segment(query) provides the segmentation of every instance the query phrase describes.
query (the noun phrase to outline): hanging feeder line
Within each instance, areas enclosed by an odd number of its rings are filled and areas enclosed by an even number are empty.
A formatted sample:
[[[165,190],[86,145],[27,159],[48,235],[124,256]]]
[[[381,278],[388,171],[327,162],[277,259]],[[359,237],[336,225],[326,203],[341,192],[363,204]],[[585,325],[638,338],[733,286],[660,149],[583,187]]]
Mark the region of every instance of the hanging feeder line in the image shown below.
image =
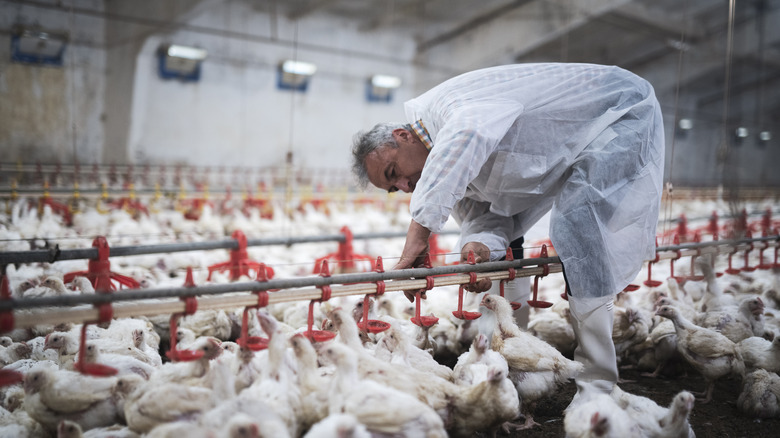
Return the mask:
[[[111,257],[129,256],[191,251],[225,249],[232,250],[239,249],[239,242],[233,238],[220,241],[192,242],[182,243],[147,245],[136,245],[111,247]],[[68,260],[95,259],[99,256],[97,248],[67,249],[60,250],[57,245],[52,248],[47,250],[19,251],[12,251],[0,253],[0,266],[15,263],[33,263],[40,262],[53,263],[57,261]],[[346,236],[342,234],[335,235],[305,236],[272,238],[250,239],[246,241],[247,246],[264,246],[279,245],[290,246],[303,243],[334,242],[346,242]],[[351,239],[372,239],[405,237],[407,232],[384,232],[382,233],[372,233],[354,234]],[[459,234],[459,231],[443,231],[438,235],[450,235]]]
[[[30,299],[10,299],[0,300],[0,312],[6,313],[22,309],[47,308],[41,311],[22,311],[14,312],[16,327],[32,327],[39,324],[91,321],[100,318],[98,311],[91,307],[52,310],[51,306],[61,306],[94,305],[119,301],[132,301],[200,295],[217,295],[238,292],[253,292],[277,289],[291,289],[311,286],[318,287],[335,284],[346,284],[330,288],[332,297],[359,295],[378,292],[377,282],[387,280],[397,280],[385,285],[385,291],[413,290],[437,286],[457,285],[473,282],[474,278],[468,272],[478,272],[477,279],[487,278],[492,281],[506,279],[511,275],[509,269],[530,266],[539,266],[517,270],[515,275],[520,277],[544,274],[544,265],[554,264],[548,268],[550,273],[561,272],[560,259],[556,257],[508,261],[488,262],[475,265],[450,265],[433,268],[420,268],[394,271],[342,274],[326,277],[313,277],[197,286],[123,291],[123,293],[49,297]],[[764,242],[763,248],[780,246],[780,235],[740,240],[703,242],[657,248],[659,260],[676,258],[678,254],[687,255],[714,253],[730,253],[723,248],[749,249],[755,246],[755,242]],[[184,303],[179,300],[149,302],[121,303],[114,307],[114,317],[119,318],[147,315],[171,314],[187,311]],[[257,304],[257,296],[251,293],[231,296],[203,297],[198,300],[200,309],[232,309]],[[268,304],[324,298],[320,289],[299,289],[269,294]]]
[[[275,279],[264,282],[248,282],[202,285],[194,287],[183,287],[137,290],[128,290],[108,295],[78,295],[12,300],[0,300],[0,312],[13,310],[15,328],[31,327],[41,324],[54,324],[95,320],[98,316],[97,311],[90,306],[71,307],[67,309],[58,309],[51,306],[72,306],[123,301],[137,301],[132,303],[117,303],[113,305],[115,318],[120,318],[179,313],[186,311],[185,304],[179,298],[183,296],[198,295],[198,310],[215,309],[228,310],[257,304],[257,297],[254,293],[223,295],[234,292],[254,292],[275,289],[291,289],[268,294],[268,304],[323,299],[323,293],[320,287],[341,284],[340,286],[331,286],[331,297],[372,294],[378,291],[377,281],[396,280],[384,283],[385,292],[422,289],[428,286],[427,276],[431,278],[431,287],[458,285],[472,281],[471,275],[462,272],[478,272],[477,279],[487,278],[493,281],[508,278],[508,268],[550,264],[550,272],[561,272],[558,257],[552,257],[547,259],[526,259],[509,262],[504,261],[483,263],[476,265],[458,265],[379,272],[373,272],[288,279]],[[543,270],[540,266],[515,270],[518,276],[528,276],[540,274]],[[138,301],[165,297],[169,300]],[[295,289],[308,286],[314,287],[305,289]]]

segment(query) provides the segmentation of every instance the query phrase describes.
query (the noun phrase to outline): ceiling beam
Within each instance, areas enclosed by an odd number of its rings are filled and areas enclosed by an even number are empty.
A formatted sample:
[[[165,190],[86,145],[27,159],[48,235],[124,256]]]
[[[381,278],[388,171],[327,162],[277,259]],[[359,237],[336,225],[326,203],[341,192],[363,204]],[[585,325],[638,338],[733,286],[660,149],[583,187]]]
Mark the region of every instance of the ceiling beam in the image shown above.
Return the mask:
[[[695,42],[706,36],[706,30],[701,22],[685,16],[679,17],[667,10],[662,10],[647,7],[647,3],[639,2],[632,2],[617,8],[600,18],[600,22],[611,19],[624,21],[615,25],[625,26],[633,32],[642,31],[654,37],[677,39],[684,35],[686,42]]]
[[[515,0],[508,3],[476,16],[456,26],[451,30],[440,34],[418,44],[417,49],[418,54],[424,52],[437,45],[446,43],[480,26],[486,25],[510,12],[535,0]]]
[[[296,9],[293,9],[286,14],[288,18],[293,21],[298,20],[310,14],[315,11],[331,5],[332,4],[337,2],[339,0],[311,0],[300,7]]]
[[[513,2],[514,8],[483,23],[474,23],[468,28],[442,38],[433,45],[427,43],[418,51],[415,62],[425,65],[444,65],[463,71],[490,65],[514,63],[518,56],[524,55],[574,29],[633,0],[579,0],[567,8],[558,4],[545,1]]]
[[[417,15],[425,9],[425,2],[411,1],[413,2],[406,3],[397,8],[396,7],[394,2],[389,3],[392,9],[389,11],[383,11],[378,13],[377,16],[358,26],[358,30],[362,32],[371,32],[376,31],[382,27],[391,26],[397,21],[403,19],[404,17]]]
[[[678,84],[683,88],[689,83],[693,84],[710,72],[718,71],[722,72],[725,68],[726,38],[725,31],[721,30],[711,34],[695,44],[691,45],[690,49],[684,53],[681,61],[679,52],[675,51],[655,60],[652,65],[637,72],[652,83],[658,94],[674,91]],[[733,47],[733,59],[755,56],[758,47],[755,21],[745,21],[735,27],[733,39],[735,43]],[[767,46],[780,43],[780,28],[776,26],[768,26],[765,35]],[[780,22],[780,9],[768,11],[763,18],[770,22]],[[765,51],[766,68],[774,67],[776,51]],[[683,62],[678,75],[679,61]]]

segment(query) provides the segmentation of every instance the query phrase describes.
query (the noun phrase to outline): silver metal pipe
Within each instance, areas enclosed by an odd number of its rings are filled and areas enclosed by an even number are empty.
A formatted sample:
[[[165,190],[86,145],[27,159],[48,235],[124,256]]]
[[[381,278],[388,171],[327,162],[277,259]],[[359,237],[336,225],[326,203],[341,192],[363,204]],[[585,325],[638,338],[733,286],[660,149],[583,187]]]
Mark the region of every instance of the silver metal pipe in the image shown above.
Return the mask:
[[[194,242],[163,244],[119,246],[110,248],[110,256],[115,257],[191,251],[223,249],[238,249],[238,243],[234,238],[218,241]],[[30,263],[41,262],[52,263],[63,260],[94,259],[99,255],[96,248],[72,249],[61,250],[56,246],[50,249],[26,251],[13,251],[0,253],[0,265],[5,265],[13,263]],[[299,236],[272,238],[247,239],[247,246],[260,246],[283,245],[290,246],[294,244],[324,242],[346,242],[345,234],[335,234],[333,235],[307,236]],[[406,232],[384,232],[382,233],[366,233],[353,235],[353,239],[357,240],[366,239],[402,237],[406,236]],[[438,234],[457,234],[457,231],[446,231]]]
[[[217,295],[226,293],[299,288],[312,286],[317,287],[335,284],[365,283],[399,279],[422,278],[429,276],[476,272],[483,272],[505,270],[527,266],[535,266],[561,262],[558,257],[489,262],[472,265],[465,264],[444,266],[431,268],[419,268],[378,272],[370,272],[339,274],[328,277],[317,276],[300,278],[274,279],[264,282],[258,281],[200,285],[193,287],[175,287],[139,290],[135,289],[118,291],[114,293],[98,293],[87,295],[75,295],[22,299],[0,300],[0,311],[58,306],[73,306],[83,304],[96,304],[158,298],[170,298],[206,295]]]

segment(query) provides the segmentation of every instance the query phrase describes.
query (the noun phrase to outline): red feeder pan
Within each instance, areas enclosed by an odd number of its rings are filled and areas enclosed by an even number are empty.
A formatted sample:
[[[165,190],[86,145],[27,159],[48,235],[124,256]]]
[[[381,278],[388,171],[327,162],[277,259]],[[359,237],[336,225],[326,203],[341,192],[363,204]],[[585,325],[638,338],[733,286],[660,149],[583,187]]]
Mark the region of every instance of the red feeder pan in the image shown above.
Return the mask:
[[[526,302],[532,307],[539,308],[546,308],[551,307],[553,303],[541,300],[538,300],[538,282],[539,278],[545,276],[549,274],[549,264],[544,264],[541,266],[543,270],[542,274],[534,276],[533,295],[532,299]],[[547,249],[546,244],[543,244],[541,249],[540,258],[548,258]]]
[[[459,319],[468,320],[473,320],[479,318],[482,314],[479,312],[471,312],[462,310],[463,300],[464,286],[461,284],[459,288],[458,303],[458,309],[452,312],[455,317]],[[467,258],[467,264],[474,265],[475,263],[475,257],[473,251],[469,251]],[[474,284],[477,280],[477,276],[475,272],[470,272],[469,275],[470,280],[470,284]]]
[[[241,335],[236,342],[240,347],[249,349],[253,351],[259,351],[268,348],[269,339],[261,337],[248,335],[248,310],[266,307],[268,303],[268,295],[267,291],[256,291],[257,299],[257,305],[253,306],[249,306],[244,309],[242,317]],[[257,272],[257,281],[263,282],[268,281],[267,272],[264,264],[261,264]]]
[[[309,308],[307,322],[307,330],[303,333],[312,343],[323,342],[333,339],[336,335],[336,333],[322,330],[313,330],[313,323],[314,319],[313,314],[313,307],[315,303],[329,300],[331,295],[331,289],[329,285],[320,286],[322,293],[320,300],[311,300],[309,304]],[[322,261],[321,267],[320,276],[325,277],[330,277],[327,259]]]
[[[423,327],[430,327],[434,325],[438,322],[439,318],[434,316],[421,316],[421,310],[422,290],[418,290],[415,294],[415,316],[410,319],[413,324]],[[426,279],[426,290],[432,289],[434,285],[434,281],[433,277],[429,276]]]
[[[410,319],[412,323],[418,326],[425,327],[430,327],[434,325],[438,322],[439,318],[434,316],[422,316],[420,310],[421,291],[417,291],[415,299],[416,305],[415,312],[415,316]]]
[[[733,251],[730,252],[728,256],[728,267],[725,271],[725,273],[727,273],[731,275],[736,275],[740,273],[740,269],[733,268],[732,263],[732,259],[733,255],[737,252],[737,247],[735,244]]]
[[[86,336],[86,331],[89,324],[85,323],[81,327],[80,344],[78,355],[78,361],[74,365],[74,370],[81,372],[79,373],[100,377],[112,376],[117,374],[118,370],[109,366],[96,363],[89,363],[84,360],[84,355]]]
[[[361,319],[357,324],[360,330],[376,334],[385,331],[390,328],[390,324],[383,321],[375,320],[368,320],[369,300],[369,295],[365,295],[363,305],[363,314]],[[385,290],[385,282],[380,280],[376,282],[377,292],[373,295],[378,296],[384,295]],[[374,265],[375,266],[374,271],[380,273],[384,272],[382,259],[379,255]]]
[[[204,355],[204,351],[194,350],[178,350],[176,346],[177,342],[176,334],[177,330],[177,321],[182,314],[177,313],[172,315],[170,319],[170,341],[171,345],[170,350],[165,354],[172,362],[182,362],[193,361],[199,359]]]
[[[637,290],[641,287],[638,285],[634,284],[630,284],[626,286],[623,291],[628,292],[632,292]]]
[[[455,317],[460,319],[467,320],[473,320],[479,318],[482,314],[479,312],[474,312],[466,311],[462,310],[463,298],[463,293],[464,289],[463,285],[460,285],[459,289],[458,310],[452,312]]]
[[[764,260],[764,250],[769,247],[769,243],[765,241],[764,243],[763,241],[763,246],[760,250],[759,261],[759,265],[756,266],[757,269],[766,270],[772,269],[773,265],[772,263],[765,263]],[[767,235],[766,231],[762,232],[762,237],[766,237]]]
[[[249,349],[253,351],[259,351],[268,348],[269,339],[257,336],[248,336],[248,312],[252,308],[248,307],[243,310],[241,336],[236,342],[240,347]]]
[[[177,324],[178,320],[181,316],[193,314],[197,309],[197,299],[193,296],[180,298],[185,302],[185,311],[182,313],[175,313],[171,315],[170,322],[170,349],[165,355],[174,362],[182,362],[193,361],[199,359],[204,355],[204,351],[194,350],[177,350]],[[195,285],[193,280],[192,269],[188,268],[184,286],[187,287],[192,287]]]

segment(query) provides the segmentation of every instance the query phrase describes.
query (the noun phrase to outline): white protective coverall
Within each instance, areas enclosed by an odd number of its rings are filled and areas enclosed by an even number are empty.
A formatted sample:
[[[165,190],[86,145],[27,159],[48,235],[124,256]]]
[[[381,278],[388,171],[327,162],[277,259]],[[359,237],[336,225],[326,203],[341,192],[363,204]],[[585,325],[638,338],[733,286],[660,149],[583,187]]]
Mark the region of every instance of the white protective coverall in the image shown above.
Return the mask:
[[[578,380],[616,381],[617,372],[611,340],[613,296],[634,280],[645,260],[654,259],[656,227],[661,198],[664,156],[664,136],[661,112],[650,83],[619,67],[588,64],[543,63],[500,66],[466,73],[446,81],[405,104],[407,122],[422,121],[434,143],[409,203],[412,219],[433,232],[439,232],[451,213],[461,227],[461,244],[476,240],[491,249],[491,261],[503,256],[508,243],[521,236],[551,208],[550,239],[562,262],[571,291],[570,306],[579,326],[574,328],[581,348],[575,358],[584,362],[586,370]],[[600,327],[593,327],[596,318]]]

